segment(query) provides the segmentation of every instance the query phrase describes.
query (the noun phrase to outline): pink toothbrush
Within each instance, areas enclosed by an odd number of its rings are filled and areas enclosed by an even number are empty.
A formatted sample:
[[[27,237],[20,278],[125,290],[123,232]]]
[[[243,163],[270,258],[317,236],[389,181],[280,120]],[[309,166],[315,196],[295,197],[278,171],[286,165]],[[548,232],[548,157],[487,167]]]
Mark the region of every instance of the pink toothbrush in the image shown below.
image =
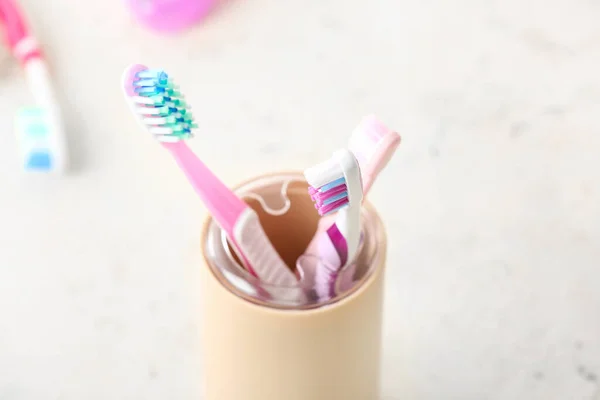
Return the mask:
[[[297,270],[302,271],[301,276],[314,276],[316,288],[322,288],[319,294],[323,297],[330,295],[331,287],[340,270],[349,261],[344,248],[344,242],[340,239],[339,230],[335,221],[336,215],[329,215],[321,218],[317,231],[305,252],[297,261]],[[378,175],[385,167],[395,152],[401,141],[399,134],[390,130],[373,115],[369,115],[364,118],[354,130],[349,141],[348,147],[358,161],[360,167],[363,186],[364,199],[367,195]],[[341,277],[341,287],[348,287],[351,283],[354,271],[344,271]]]
[[[315,287],[320,297],[333,296],[334,282],[337,275],[337,271],[353,260],[358,250],[360,241],[360,216],[363,197],[363,191],[361,179],[361,173],[357,159],[348,149],[342,149],[335,152],[331,159],[305,170],[304,175],[309,185],[309,193],[318,211],[321,216],[333,213],[337,211],[335,224],[327,230],[327,236],[337,251],[340,259],[339,265],[332,265],[323,262],[320,268],[316,270]],[[335,267],[334,271],[330,267]]]
[[[14,0],[0,0],[0,28],[4,28],[5,41],[15,58],[21,63],[24,73],[37,104],[37,108],[28,112],[18,115],[18,119],[24,125],[31,124],[31,114],[44,117],[36,118],[36,135],[17,129],[23,148],[23,161],[25,169],[58,173],[64,173],[69,167],[66,134],[60,104],[57,98],[48,67],[38,44],[27,28],[23,14]]]
[[[389,129],[373,115],[369,115],[364,118],[353,132],[349,140],[348,148],[356,157],[361,167],[364,194],[367,195],[380,172],[385,168],[395,152],[400,143],[401,139],[399,134]]]
[[[13,0],[0,0],[0,25],[4,25],[5,40],[15,57],[25,66],[29,60],[43,57],[35,39],[29,33],[22,13]]]
[[[196,127],[188,107],[169,76],[162,70],[152,70],[142,65],[133,65],[125,70],[123,77],[123,90],[133,113],[146,128],[173,156],[214,219],[226,233],[247,270],[265,282],[276,285],[289,287],[298,285],[297,279],[278,254],[267,237],[254,210],[250,207],[221,182],[191,150],[184,141],[192,137],[192,129]]]

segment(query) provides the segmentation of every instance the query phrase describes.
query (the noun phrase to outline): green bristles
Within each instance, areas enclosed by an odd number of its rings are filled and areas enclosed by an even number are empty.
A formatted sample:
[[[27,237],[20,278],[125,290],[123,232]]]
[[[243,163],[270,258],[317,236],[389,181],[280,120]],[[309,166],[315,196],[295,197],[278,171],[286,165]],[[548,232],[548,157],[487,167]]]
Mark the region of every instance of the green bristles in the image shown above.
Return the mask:
[[[170,137],[180,139],[186,139],[192,136],[191,130],[197,127],[187,104],[183,99],[181,93],[178,88],[163,70],[146,70],[141,71],[137,74],[138,80],[134,81],[135,90],[136,94],[146,100],[138,102],[143,104],[143,108],[152,109],[145,115],[150,115],[161,118],[161,123],[150,127],[150,132],[162,137]]]

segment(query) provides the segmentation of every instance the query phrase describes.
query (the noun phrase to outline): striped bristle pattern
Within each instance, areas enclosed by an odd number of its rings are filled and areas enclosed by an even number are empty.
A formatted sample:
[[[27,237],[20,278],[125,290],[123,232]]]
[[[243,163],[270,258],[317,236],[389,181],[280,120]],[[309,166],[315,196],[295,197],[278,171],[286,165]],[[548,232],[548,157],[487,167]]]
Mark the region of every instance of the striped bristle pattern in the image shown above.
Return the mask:
[[[197,127],[188,106],[184,100],[176,85],[165,71],[161,70],[146,69],[137,72],[132,83],[135,95],[133,99],[136,106],[136,111],[141,115],[143,123],[147,126],[149,130],[158,140],[167,141],[175,141],[192,138],[192,129]]]
[[[319,214],[323,216],[337,211],[341,208],[347,205],[349,201],[346,181],[344,178],[340,178],[317,188],[310,185],[308,190],[311,197]]]

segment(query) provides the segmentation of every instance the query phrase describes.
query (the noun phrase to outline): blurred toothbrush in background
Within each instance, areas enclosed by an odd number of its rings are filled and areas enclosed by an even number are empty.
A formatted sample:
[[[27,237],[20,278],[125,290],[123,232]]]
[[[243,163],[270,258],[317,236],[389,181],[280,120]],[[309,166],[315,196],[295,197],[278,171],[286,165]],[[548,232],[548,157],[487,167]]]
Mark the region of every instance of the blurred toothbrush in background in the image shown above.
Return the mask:
[[[215,0],[124,0],[136,19],[140,21],[144,26],[156,31],[166,33],[175,33],[183,30],[197,23],[207,15],[214,5]]]
[[[67,169],[68,159],[65,131],[59,103],[57,99],[47,65],[37,42],[27,29],[22,13],[13,0],[0,0],[0,28],[3,28],[6,42],[13,55],[21,64],[38,107],[25,109],[17,115],[16,129],[21,149],[23,166],[26,170],[62,173]]]
[[[363,200],[367,196],[373,184],[382,170],[386,167],[395,152],[401,141],[400,135],[387,127],[372,114],[363,118],[359,124],[354,130],[349,140],[348,148],[355,156],[360,166],[363,188]],[[331,239],[331,235],[335,235],[337,229],[334,215],[327,215],[320,219],[317,231],[307,248],[303,256],[299,257],[296,268],[302,272],[301,276],[311,276],[318,280],[328,280],[322,271],[332,271],[333,277],[329,281],[335,278],[340,270],[344,267],[345,263],[340,254],[344,252],[344,248],[338,248],[337,242]],[[342,272],[340,286],[343,291],[351,285],[354,268]],[[323,286],[324,282],[316,282],[316,286]]]
[[[133,114],[145,128],[174,158],[216,222],[226,233],[238,256],[248,271],[264,282],[285,287],[295,287],[298,283],[297,278],[281,258],[271,243],[262,227],[255,211],[219,180],[201,160],[194,154],[185,141],[192,137],[192,131],[196,126],[188,107],[169,76],[163,70],[149,69],[142,65],[135,64],[125,70],[122,81],[124,94]]]

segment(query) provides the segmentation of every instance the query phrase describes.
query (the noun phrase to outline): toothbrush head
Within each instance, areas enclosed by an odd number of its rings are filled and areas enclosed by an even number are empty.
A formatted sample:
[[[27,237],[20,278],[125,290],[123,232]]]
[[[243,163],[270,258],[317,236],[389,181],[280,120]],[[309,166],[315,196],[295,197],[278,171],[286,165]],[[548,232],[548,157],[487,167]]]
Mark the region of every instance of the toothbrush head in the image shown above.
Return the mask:
[[[364,186],[364,192],[367,193],[378,174],[384,169],[395,152],[400,143],[401,139],[399,134],[389,129],[373,115],[369,115],[363,119],[353,132],[350,138],[348,146],[358,160],[361,168]]]
[[[132,111],[142,125],[158,140],[164,142],[175,142],[193,137],[192,130],[197,126],[186,102],[171,78],[163,69],[149,69],[144,65],[133,64],[124,71],[122,81],[124,93]]]
[[[304,175],[309,185],[309,193],[319,214],[323,216],[337,211],[344,207],[351,205],[360,205],[362,202],[362,185],[359,165],[354,155],[348,149],[343,149],[335,152],[332,158],[313,167],[309,168],[304,171]]]

